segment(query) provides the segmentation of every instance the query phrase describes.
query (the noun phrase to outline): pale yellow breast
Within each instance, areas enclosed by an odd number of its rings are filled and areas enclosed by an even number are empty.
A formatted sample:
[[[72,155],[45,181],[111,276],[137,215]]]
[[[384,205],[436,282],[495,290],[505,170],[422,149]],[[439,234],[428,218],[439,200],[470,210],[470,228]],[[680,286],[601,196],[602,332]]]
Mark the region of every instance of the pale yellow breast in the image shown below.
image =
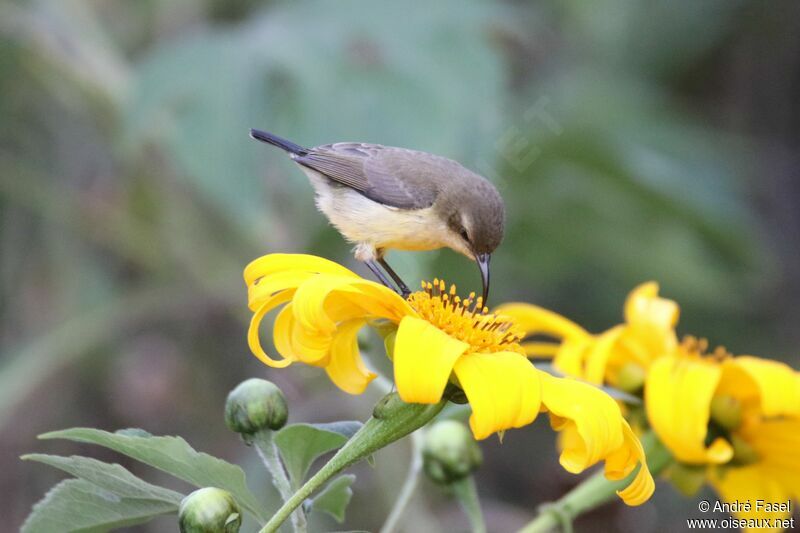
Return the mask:
[[[316,193],[316,206],[348,241],[358,244],[367,244],[379,249],[383,248],[421,251],[449,247],[468,255],[468,251],[462,249],[463,245],[431,208],[407,210],[384,206],[347,187],[332,187],[327,179],[311,169],[301,167],[308,177]]]

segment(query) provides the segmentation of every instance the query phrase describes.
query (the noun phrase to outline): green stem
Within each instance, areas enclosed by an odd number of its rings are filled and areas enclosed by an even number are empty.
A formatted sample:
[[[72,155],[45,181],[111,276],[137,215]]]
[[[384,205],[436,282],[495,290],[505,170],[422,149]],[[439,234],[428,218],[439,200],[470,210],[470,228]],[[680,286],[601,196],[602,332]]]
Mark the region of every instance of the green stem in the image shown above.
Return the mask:
[[[452,488],[470,522],[473,533],[486,533],[486,527],[481,509],[474,478],[470,475],[452,484]]]
[[[259,455],[271,475],[273,483],[284,502],[288,501],[292,495],[292,488],[283,465],[279,458],[277,447],[275,444],[272,431],[267,429],[258,432],[254,435],[253,440]],[[305,514],[301,507],[292,512],[291,518],[292,526],[295,533],[305,533],[307,530],[307,524]]]
[[[423,438],[423,431],[412,433],[411,438],[412,443],[411,452],[412,456],[407,475],[392,509],[379,533],[393,533],[396,529],[402,515],[411,499],[418,484],[419,479],[423,464],[422,454]]]
[[[274,533],[294,510],[298,507],[316,490],[332,477],[351,465],[423,426],[440,412],[448,400],[445,396],[438,404],[407,404],[401,401],[395,392],[386,396],[376,405],[373,415],[347,443],[279,509],[262,529],[259,533]]]
[[[572,531],[572,523],[574,519],[583,513],[596,508],[616,498],[616,492],[628,486],[636,474],[636,470],[623,480],[611,481],[605,478],[604,473],[600,471],[585,480],[557,501],[542,506],[538,516],[521,529],[518,533],[539,533],[551,531],[560,526],[564,532]],[[646,455],[650,472],[654,476],[661,472],[671,461],[671,457],[668,451],[658,440],[652,432],[648,432],[641,439]]]

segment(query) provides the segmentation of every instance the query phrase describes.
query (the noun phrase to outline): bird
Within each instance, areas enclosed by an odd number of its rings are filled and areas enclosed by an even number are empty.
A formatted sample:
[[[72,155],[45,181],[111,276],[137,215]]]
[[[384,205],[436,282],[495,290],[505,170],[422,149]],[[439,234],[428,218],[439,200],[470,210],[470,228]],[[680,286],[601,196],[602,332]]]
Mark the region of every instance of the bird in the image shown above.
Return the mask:
[[[339,142],[306,148],[266,131],[251,128],[250,136],[254,139],[282,149],[307,176],[315,192],[315,202],[318,209],[346,240],[354,244],[354,257],[368,268],[382,284],[407,297],[411,292],[398,274],[386,263],[385,255],[388,250],[419,251],[449,248],[475,261],[479,268],[482,285],[482,301],[484,306],[488,300],[490,281],[490,258],[503,239],[505,223],[505,205],[496,187],[488,180],[451,159],[417,150],[360,142]]]

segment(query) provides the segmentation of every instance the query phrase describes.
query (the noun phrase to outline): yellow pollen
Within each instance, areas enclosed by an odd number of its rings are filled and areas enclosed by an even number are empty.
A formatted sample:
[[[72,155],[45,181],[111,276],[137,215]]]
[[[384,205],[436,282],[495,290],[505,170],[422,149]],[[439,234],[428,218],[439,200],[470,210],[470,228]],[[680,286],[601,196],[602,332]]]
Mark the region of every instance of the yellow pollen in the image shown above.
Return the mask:
[[[475,298],[475,292],[470,293],[467,298],[461,299],[456,293],[456,285],[450,285],[449,291],[445,282],[437,278],[432,282],[421,282],[422,290],[409,294],[408,301],[421,317],[451,336],[469,344],[474,352],[492,353],[502,351],[525,352],[519,344],[525,333],[509,318],[495,313],[489,313],[489,309],[483,306],[483,297]]]
[[[713,360],[722,361],[732,356],[724,346],[717,346],[713,352],[709,352],[709,343],[707,339],[703,338],[699,338],[689,335],[682,338],[681,345],[682,349],[689,355],[697,357],[705,357]]]

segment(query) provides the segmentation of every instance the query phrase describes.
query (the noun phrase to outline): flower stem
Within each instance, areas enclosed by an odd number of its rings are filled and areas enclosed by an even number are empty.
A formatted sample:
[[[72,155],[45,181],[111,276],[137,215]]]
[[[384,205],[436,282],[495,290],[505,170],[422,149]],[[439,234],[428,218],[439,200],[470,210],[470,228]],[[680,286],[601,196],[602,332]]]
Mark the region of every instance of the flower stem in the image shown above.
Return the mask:
[[[316,490],[332,477],[351,465],[393,442],[405,436],[424,425],[438,414],[449,400],[445,396],[438,404],[407,404],[401,401],[395,392],[380,400],[374,410],[373,415],[351,439],[313,476],[289,498],[260,531],[260,533],[274,533],[294,510],[298,507]]]
[[[538,516],[522,528],[518,533],[541,533],[551,531],[560,526],[564,532],[572,532],[572,521],[583,513],[596,508],[614,499],[617,491],[622,489],[629,484],[635,475],[636,470],[623,480],[611,481],[605,478],[604,473],[600,471],[586,479],[557,501],[542,505]],[[645,434],[641,439],[646,455],[650,472],[654,476],[663,470],[671,461],[671,455],[651,431]]]
[[[486,528],[481,509],[474,478],[470,475],[452,484],[452,488],[470,522],[473,533],[486,533]]]
[[[418,484],[419,478],[423,463],[422,456],[422,451],[423,439],[422,432],[415,432],[410,436],[412,443],[411,452],[412,456],[407,475],[392,509],[379,533],[393,533],[397,526],[402,515],[411,499]]]
[[[253,437],[253,441],[256,447],[258,453],[270,474],[272,478],[273,484],[275,486],[284,502],[288,501],[292,495],[292,488],[283,465],[279,458],[277,447],[274,441],[273,432],[267,429],[257,432]],[[301,507],[292,512],[291,519],[292,526],[295,533],[305,533],[307,530],[307,524],[305,514]]]

